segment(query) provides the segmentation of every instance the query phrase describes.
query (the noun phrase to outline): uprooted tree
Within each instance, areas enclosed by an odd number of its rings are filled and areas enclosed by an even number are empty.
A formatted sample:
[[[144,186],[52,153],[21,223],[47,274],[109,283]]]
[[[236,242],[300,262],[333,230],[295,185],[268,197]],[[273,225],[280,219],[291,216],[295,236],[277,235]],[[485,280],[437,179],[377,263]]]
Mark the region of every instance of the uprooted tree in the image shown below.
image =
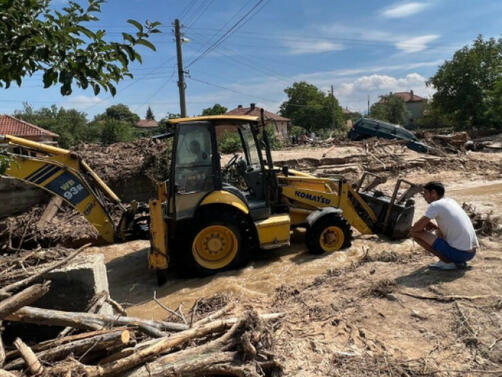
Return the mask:
[[[60,85],[61,95],[70,95],[74,84],[84,89],[91,87],[96,95],[103,89],[114,95],[116,91],[115,84],[127,77],[133,77],[128,68],[131,61],[141,61],[141,55],[134,49],[140,44],[155,51],[155,47],[148,39],[151,35],[158,32],[159,22],[147,22],[143,25],[133,19],[127,21],[137,29],[134,36],[128,33],[122,33],[123,42],[108,41],[104,30],[92,31],[83,25],[99,19],[95,16],[101,12],[101,6],[106,0],[88,0],[88,5],[86,9],[71,1],[60,12],[50,8],[50,0],[34,0],[28,1],[6,0],[0,3],[0,87],[8,87],[14,82],[21,86],[23,78],[37,72],[43,72],[44,88]]]

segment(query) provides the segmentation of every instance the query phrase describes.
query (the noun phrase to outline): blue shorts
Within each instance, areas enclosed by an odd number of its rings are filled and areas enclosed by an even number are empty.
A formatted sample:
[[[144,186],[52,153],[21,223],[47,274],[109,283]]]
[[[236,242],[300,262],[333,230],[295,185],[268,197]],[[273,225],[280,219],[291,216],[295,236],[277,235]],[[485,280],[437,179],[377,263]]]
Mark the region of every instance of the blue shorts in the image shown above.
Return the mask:
[[[438,237],[432,245],[433,249],[442,256],[449,261],[453,263],[461,263],[466,262],[470,260],[475,256],[476,252],[469,252],[460,250],[452,247],[442,238]]]

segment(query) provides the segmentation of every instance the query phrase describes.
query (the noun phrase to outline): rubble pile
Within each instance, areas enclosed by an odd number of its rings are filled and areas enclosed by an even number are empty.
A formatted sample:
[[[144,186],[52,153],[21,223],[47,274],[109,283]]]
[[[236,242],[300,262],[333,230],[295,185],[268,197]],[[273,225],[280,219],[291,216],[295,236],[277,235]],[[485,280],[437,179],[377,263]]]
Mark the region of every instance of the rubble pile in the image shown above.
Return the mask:
[[[15,340],[7,341],[0,329],[0,375],[9,377],[34,375],[55,376],[77,375],[82,376],[175,376],[186,375],[195,376],[218,375],[249,376],[280,375],[282,368],[273,352],[272,327],[284,315],[277,313],[259,315],[253,309],[238,310],[234,304],[229,304],[218,310],[198,315],[195,307],[192,311],[192,316],[185,316],[178,307],[177,321],[152,320],[130,317],[121,305],[110,298],[107,292],[99,292],[90,300],[86,312],[74,312],[31,306],[50,291],[51,282],[42,280],[46,274],[67,264],[87,247],[85,246],[70,254],[63,249],[20,253],[14,257],[0,257],[0,266],[6,272],[0,279],[0,323],[7,329],[17,323],[52,326],[58,335],[43,341],[36,341],[30,337],[29,333],[15,334]],[[104,302],[108,302],[114,310],[115,314],[103,314],[100,310]],[[236,313],[235,317],[229,318],[229,312]]]
[[[87,242],[95,242],[97,239],[97,231],[80,213],[65,203],[62,203],[57,210],[57,214],[46,222],[41,221],[42,217],[48,206],[48,205],[35,206],[29,211],[17,216],[8,218],[0,222],[0,252],[10,252],[22,249],[33,249],[43,247],[52,247],[58,245],[62,245],[70,247],[77,247]]]
[[[156,182],[168,179],[168,171],[170,164],[170,158],[171,142],[147,138],[143,138],[132,142],[123,142],[112,144],[108,146],[103,146],[96,144],[80,144],[73,151],[79,155],[97,174],[102,179],[108,184],[124,182],[134,176],[141,175],[145,175]]]
[[[494,216],[493,211],[486,213],[480,213],[472,204],[463,202],[462,207],[467,214],[470,218],[472,222],[477,234],[484,236],[498,235],[502,234],[502,222],[500,216]]]

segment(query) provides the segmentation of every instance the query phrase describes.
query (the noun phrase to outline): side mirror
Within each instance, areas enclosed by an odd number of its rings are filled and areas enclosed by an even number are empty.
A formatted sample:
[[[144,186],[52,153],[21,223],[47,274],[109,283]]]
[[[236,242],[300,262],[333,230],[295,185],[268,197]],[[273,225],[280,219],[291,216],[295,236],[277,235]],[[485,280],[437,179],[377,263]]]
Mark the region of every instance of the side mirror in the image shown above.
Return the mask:
[[[285,166],[282,166],[282,174],[287,177],[289,174],[289,167],[287,165],[283,165]]]

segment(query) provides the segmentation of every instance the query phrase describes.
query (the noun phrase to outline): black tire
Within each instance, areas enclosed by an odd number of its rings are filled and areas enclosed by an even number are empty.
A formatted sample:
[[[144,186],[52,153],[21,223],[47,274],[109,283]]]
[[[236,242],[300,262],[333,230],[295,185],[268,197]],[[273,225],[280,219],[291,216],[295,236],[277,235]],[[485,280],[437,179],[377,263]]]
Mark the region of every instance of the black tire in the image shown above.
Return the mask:
[[[322,254],[348,248],[351,246],[352,238],[352,231],[350,225],[342,215],[330,214],[320,218],[308,228],[305,237],[305,243],[310,253],[315,254]],[[325,238],[327,233],[332,233],[335,238],[332,242],[331,240],[332,245],[322,245],[321,237]]]
[[[245,242],[248,238],[250,230],[245,217],[233,211],[223,209],[215,209],[202,212],[195,220],[196,223],[191,231],[185,239],[181,257],[182,261],[182,267],[189,275],[196,276],[206,276],[223,271],[238,268],[248,263],[249,257],[250,242]],[[229,237],[232,244],[235,243],[235,252],[223,252],[221,260],[215,260],[205,259],[207,252],[211,253],[209,246],[203,247],[202,252],[196,247],[202,244],[209,245],[212,239],[217,239],[221,244],[223,250]],[[222,234],[228,236],[223,239],[218,238],[218,234]],[[216,229],[216,238],[211,231]],[[205,242],[202,240],[207,240],[209,237],[209,241]],[[210,234],[207,238],[203,236]],[[223,233],[219,233],[220,229]],[[219,252],[215,251],[215,255]]]
[[[156,271],[157,285],[160,286],[164,285],[167,281],[167,269],[156,269]]]

